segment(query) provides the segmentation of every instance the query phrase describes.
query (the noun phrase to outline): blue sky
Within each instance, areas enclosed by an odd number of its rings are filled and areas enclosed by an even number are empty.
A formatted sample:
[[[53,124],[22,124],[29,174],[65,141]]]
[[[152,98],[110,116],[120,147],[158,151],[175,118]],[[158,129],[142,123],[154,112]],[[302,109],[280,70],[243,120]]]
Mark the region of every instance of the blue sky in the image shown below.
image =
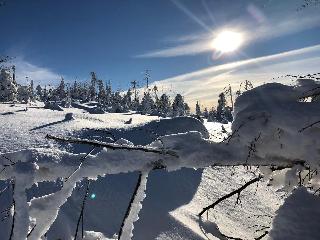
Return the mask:
[[[175,79],[190,73],[197,87],[205,82],[199,73],[229,63],[275,55],[301,49],[308,49],[304,52],[284,58],[275,57],[282,69],[277,68],[279,72],[314,71],[302,64],[291,69],[292,63],[304,59],[314,67],[319,63],[319,48],[307,48],[320,44],[320,7],[313,6],[298,12],[297,10],[304,0],[138,0],[54,0],[7,0],[6,6],[0,7],[0,22],[5,25],[0,38],[0,54],[7,54],[15,58],[19,80],[23,81],[27,75],[43,85],[49,83],[56,84],[63,75],[68,81],[89,79],[89,72],[94,71],[104,80],[110,80],[115,88],[127,88],[131,80],[136,79],[142,83],[144,69],[151,69],[152,81],[170,83],[170,88],[189,96],[190,101],[203,100],[201,95],[190,94],[190,84],[176,84]],[[211,47],[212,38],[225,29],[231,29],[242,33],[245,41],[237,51],[226,54],[217,54]],[[265,75],[256,82],[266,81],[266,77],[271,77],[274,73],[273,69],[261,71],[261,64],[247,66],[250,71]],[[239,82],[238,75],[230,75],[230,71],[235,72],[236,68],[229,70],[228,80],[221,79],[219,83],[212,83],[213,87]],[[216,97],[217,93],[212,90],[212,97],[208,91],[202,102],[207,102]],[[274,61],[263,62],[265,68],[276,65]],[[216,72],[208,77],[214,80]]]

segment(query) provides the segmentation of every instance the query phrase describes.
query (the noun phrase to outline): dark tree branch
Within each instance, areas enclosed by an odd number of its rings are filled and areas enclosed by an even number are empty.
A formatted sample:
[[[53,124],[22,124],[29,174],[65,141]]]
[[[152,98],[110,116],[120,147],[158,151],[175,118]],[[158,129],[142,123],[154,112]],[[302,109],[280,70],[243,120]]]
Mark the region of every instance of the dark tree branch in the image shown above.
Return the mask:
[[[262,178],[262,176],[260,174],[259,176],[255,178],[244,184],[244,185],[228,194],[220,198],[212,204],[204,208],[203,209],[199,214],[199,216],[200,218],[203,214],[204,213],[210,209],[215,209],[213,208],[221,202],[227,199],[236,194],[238,194],[237,201],[238,201],[240,194],[242,191],[252,184],[261,180]]]
[[[90,182],[91,181],[87,180],[87,185],[85,194],[83,200],[81,208],[81,211],[78,219],[77,224],[74,240],[78,239],[77,238],[78,231],[81,219],[82,221],[82,238],[84,237],[83,234],[83,224],[84,210],[87,198],[89,191]]]
[[[256,238],[254,239],[256,240],[260,240],[266,236],[269,232],[270,231],[265,231],[263,234]]]
[[[14,196],[15,192],[15,180],[12,180],[12,203],[14,210],[13,216],[12,219],[11,229],[9,239],[10,240],[12,239],[14,231],[15,218],[16,212],[15,200]]]
[[[169,155],[177,158],[179,157],[176,152],[168,150],[160,150],[152,148],[149,148],[141,146],[136,146],[120,145],[112,143],[107,143],[91,140],[75,138],[66,138],[49,135],[48,134],[45,138],[57,141],[72,143],[81,144],[86,144],[91,145],[97,147],[103,147],[108,148],[114,150],[121,150],[119,149],[130,151],[140,151],[153,153]]]
[[[300,133],[307,129],[312,127],[317,124],[320,123],[320,119],[319,121],[317,121],[313,123],[306,126],[299,130]]]
[[[36,226],[36,223],[32,228],[30,232],[27,234],[27,238],[31,235],[34,230]]]
[[[130,203],[129,204],[126,210],[126,212],[122,222],[121,225],[118,236],[118,240],[120,240],[121,236],[123,232],[123,228],[126,220],[129,215],[130,212],[134,201],[139,188],[141,184],[142,178],[142,174],[140,171],[137,183],[133,193],[131,197]]]

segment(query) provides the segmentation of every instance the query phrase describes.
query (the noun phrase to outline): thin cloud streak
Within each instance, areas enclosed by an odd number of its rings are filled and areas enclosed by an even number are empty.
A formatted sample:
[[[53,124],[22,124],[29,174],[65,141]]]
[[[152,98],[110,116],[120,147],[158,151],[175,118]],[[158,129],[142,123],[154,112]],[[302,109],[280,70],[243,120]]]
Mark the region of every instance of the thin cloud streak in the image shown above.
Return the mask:
[[[300,32],[304,30],[312,29],[320,26],[320,15],[318,16],[311,16],[299,18],[297,16],[275,23],[275,21],[264,22],[263,24],[259,24],[242,20],[232,21],[224,26],[214,31],[208,31],[208,33],[183,36],[178,38],[176,42],[181,44],[168,48],[155,50],[134,56],[138,58],[163,58],[193,55],[214,51],[211,45],[212,38],[222,30],[220,29],[234,29],[240,32],[243,32],[245,36],[245,42],[243,46],[244,47],[255,42],[263,41]],[[254,29],[253,33],[248,29]]]
[[[187,102],[190,103],[192,108],[195,106],[196,101],[200,101],[204,106],[212,106],[216,105],[216,101],[219,93],[229,84],[236,90],[239,88],[240,83],[246,80],[252,81],[255,87],[267,82],[279,81],[286,84],[290,84],[290,79],[285,78],[273,79],[282,75],[291,74],[304,74],[318,72],[318,67],[320,63],[320,44],[313,46],[272,55],[225,64],[204,69],[155,82],[151,85],[157,85],[158,89],[162,89],[163,92],[167,92],[171,89],[179,89],[179,93],[183,94]],[[171,96],[173,96],[177,92],[172,92]]]

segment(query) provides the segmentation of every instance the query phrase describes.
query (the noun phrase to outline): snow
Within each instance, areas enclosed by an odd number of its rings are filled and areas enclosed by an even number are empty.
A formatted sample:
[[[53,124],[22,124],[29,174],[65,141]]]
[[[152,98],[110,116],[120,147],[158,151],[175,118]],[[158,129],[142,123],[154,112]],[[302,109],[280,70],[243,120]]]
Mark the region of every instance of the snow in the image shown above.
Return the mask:
[[[14,165],[5,167],[0,176],[3,183],[9,179],[15,179],[16,187],[14,194],[16,215],[14,239],[24,239],[31,226],[35,226],[29,238],[38,239],[46,233],[48,239],[72,239],[82,197],[81,187],[82,179],[87,178],[94,183],[90,193],[97,197],[88,201],[85,212],[85,235],[87,239],[97,238],[112,239],[118,231],[133,191],[137,172],[157,166],[165,166],[166,170],[151,171],[148,177],[148,187],[146,188],[147,173],[143,173],[142,183],[124,228],[123,239],[139,239],[202,239],[229,236],[251,239],[259,235],[261,228],[269,229],[273,217],[286,196],[298,183],[299,172],[306,171],[296,163],[308,165],[313,169],[318,168],[320,156],[319,124],[300,131],[305,127],[320,120],[320,108],[318,102],[303,102],[298,99],[305,94],[306,88],[319,86],[314,82],[300,80],[299,86],[286,86],[279,84],[266,84],[245,93],[238,98],[235,104],[234,121],[231,126],[205,122],[205,127],[196,119],[185,117],[170,119],[163,119],[131,113],[125,114],[90,114],[82,109],[70,108],[60,112],[44,109],[39,105],[30,107],[24,112],[25,105],[0,105],[1,115],[0,160],[3,165],[8,164],[8,158],[17,161]],[[265,173],[266,179],[257,185],[252,185],[241,193],[241,204],[235,206],[236,197],[227,200],[208,213],[208,219],[198,219],[197,214],[205,207],[221,196],[232,191],[261,172]],[[67,137],[71,136],[103,142],[118,147],[126,147],[126,150],[113,150],[105,148],[97,148],[83,160],[90,148],[78,144],[72,145],[53,142],[44,137],[48,134]],[[272,226],[271,236],[281,236],[278,231],[289,214],[280,208]],[[273,165],[292,168],[273,173],[265,168],[260,171],[254,165]],[[0,236],[7,236],[10,220],[0,227]],[[319,185],[319,177],[310,178],[309,184]],[[7,206],[10,201],[10,195],[5,195],[1,201]],[[268,177],[272,177],[272,186],[268,187]],[[133,150],[134,146],[139,146],[143,150]],[[132,124],[124,124],[132,117]],[[290,202],[297,190],[286,201]],[[72,114],[72,118],[66,118],[66,114]]]
[[[276,240],[284,240],[288,239],[295,240],[302,239],[315,240],[319,239],[320,233],[319,223],[320,219],[320,201],[319,197],[312,194],[306,188],[302,187],[297,189],[287,198],[282,206],[277,210],[277,214],[273,221],[272,226],[272,230],[270,231],[270,235],[271,239]]]

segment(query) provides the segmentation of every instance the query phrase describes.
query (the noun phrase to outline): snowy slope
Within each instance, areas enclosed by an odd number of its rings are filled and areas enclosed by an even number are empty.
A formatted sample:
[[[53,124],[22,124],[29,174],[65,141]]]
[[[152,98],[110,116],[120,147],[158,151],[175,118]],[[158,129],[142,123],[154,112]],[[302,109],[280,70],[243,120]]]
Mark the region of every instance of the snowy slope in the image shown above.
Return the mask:
[[[184,169],[172,172],[161,170],[154,171],[149,175],[143,207],[133,229],[134,239],[141,240],[157,239],[161,240],[172,239],[207,239],[199,225],[197,215],[201,209],[223,195],[235,189],[253,177],[252,171],[237,166],[237,168],[208,168],[201,170]],[[61,135],[65,136],[70,135],[100,139],[105,136],[103,131],[98,132],[90,130],[94,128],[111,131],[116,138],[125,138],[136,144],[147,144],[157,138],[157,133],[166,134],[196,130],[206,135],[206,130],[197,122],[185,125],[162,122],[162,125],[156,122],[149,122],[159,118],[132,114],[89,114],[78,109],[67,109],[63,112],[34,108],[23,111],[24,105],[13,106],[2,104],[0,108],[1,133],[0,138],[1,143],[0,148],[1,153],[19,150],[24,148],[44,146],[49,147],[52,143],[45,139],[45,134]],[[110,238],[119,231],[120,225],[138,177],[136,173],[109,175],[105,177],[99,177],[97,181],[92,181],[89,196],[95,193],[95,198],[89,198],[85,208],[84,227],[86,231],[86,239]],[[282,193],[278,193],[272,188],[265,188],[266,183],[259,183],[258,187],[254,185],[247,189],[241,198],[243,204],[235,206],[235,198],[226,201],[209,213],[209,220],[217,223],[221,231],[228,235],[250,239],[261,234],[255,231],[265,226],[271,226],[271,219],[282,200]],[[81,205],[85,190],[85,181],[73,191],[71,196],[61,209],[55,222],[47,234],[48,239],[70,239],[74,236]],[[28,191],[28,199],[53,192],[61,188],[61,182],[55,183],[42,183]],[[211,135],[211,139],[218,140],[222,138],[216,134],[221,132],[221,125],[214,123],[205,123]],[[10,226],[10,218],[0,226],[0,237],[7,237]],[[1,206],[6,206],[10,204],[10,194],[6,192],[0,199]],[[75,120],[63,121],[67,112],[74,113]],[[69,146],[64,146],[76,152],[86,152],[87,148],[73,148]],[[209,238],[214,239],[208,226],[203,226]],[[131,125],[124,124],[130,118],[134,119]],[[230,125],[224,128],[230,131]]]

